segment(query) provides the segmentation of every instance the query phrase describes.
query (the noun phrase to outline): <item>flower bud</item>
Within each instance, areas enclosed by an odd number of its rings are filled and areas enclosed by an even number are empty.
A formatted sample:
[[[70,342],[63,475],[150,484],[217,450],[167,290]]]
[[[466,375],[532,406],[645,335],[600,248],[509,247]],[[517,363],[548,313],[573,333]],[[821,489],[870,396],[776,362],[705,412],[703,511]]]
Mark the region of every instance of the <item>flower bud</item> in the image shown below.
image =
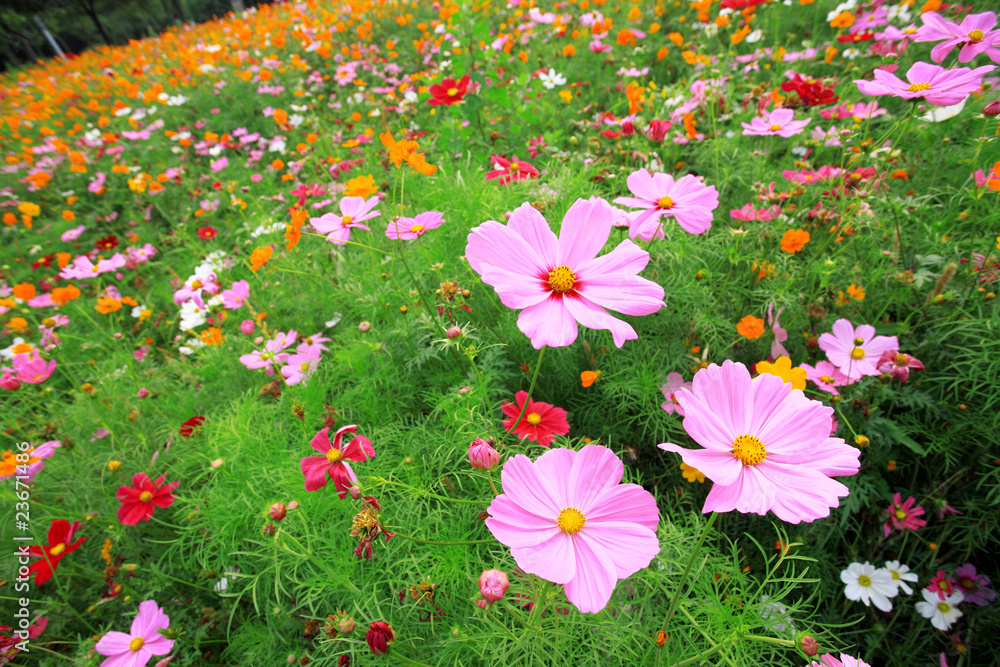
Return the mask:
[[[255,325],[254,321],[250,319],[246,319],[241,323],[240,328],[242,333],[246,335],[251,335],[255,329]]]
[[[113,460],[108,462],[108,469],[113,472],[118,470],[121,466],[121,462],[117,460]]]
[[[468,454],[471,467],[478,469],[489,470],[496,466],[500,458],[500,454],[491,445],[480,438],[476,438],[469,446]]]
[[[290,501],[287,505],[287,509],[290,511],[294,511],[298,508],[299,504],[297,501],[293,500],[294,501]]]
[[[210,465],[213,469],[217,469],[221,467],[223,464],[223,459],[219,458],[218,458],[214,460],[213,460]]]
[[[867,447],[870,443],[870,439],[863,435],[859,435],[855,437],[855,442],[858,446],[862,448]]]
[[[4,373],[0,379],[0,388],[11,391],[17,390],[21,384],[21,379],[10,373]]]
[[[279,521],[283,519],[286,515],[286,506],[282,503],[276,501],[269,509],[268,513],[270,518],[275,521]]]
[[[471,387],[467,386],[463,386],[459,388],[458,392],[460,395],[464,395],[469,393],[471,391]]]
[[[353,500],[359,500],[361,497],[361,491],[358,486],[354,485],[349,488],[349,494]]]
[[[343,634],[350,634],[355,629],[356,625],[356,620],[349,616],[344,616],[339,620],[338,627],[339,631]]]
[[[1000,100],[994,100],[985,107],[982,112],[985,116],[991,117],[995,117],[1000,115]]]
[[[384,621],[371,622],[370,628],[366,634],[366,640],[373,654],[378,655],[387,653],[389,646],[394,638],[394,633],[391,627]]]
[[[506,591],[509,587],[509,581],[507,573],[494,569],[484,570],[479,578],[480,591],[483,597],[487,602],[492,603],[497,601],[503,598]]]
[[[264,525],[262,529],[262,534],[265,536],[271,536],[275,534],[276,528],[274,524],[268,524]]]
[[[805,634],[799,638],[799,645],[804,654],[809,657],[815,657],[818,653],[819,649],[817,640],[812,636],[808,634]]]
[[[261,336],[257,336],[254,340],[254,345],[260,345],[264,342],[264,338]]]
[[[358,330],[363,333],[369,331],[371,327],[371,323],[368,321],[361,321],[358,326]]]
[[[452,326],[447,329],[446,334],[447,338],[451,339],[455,339],[462,335],[462,329],[458,326]]]
[[[141,387],[137,394],[137,397],[141,399],[146,397],[148,396],[150,392],[146,389]]]

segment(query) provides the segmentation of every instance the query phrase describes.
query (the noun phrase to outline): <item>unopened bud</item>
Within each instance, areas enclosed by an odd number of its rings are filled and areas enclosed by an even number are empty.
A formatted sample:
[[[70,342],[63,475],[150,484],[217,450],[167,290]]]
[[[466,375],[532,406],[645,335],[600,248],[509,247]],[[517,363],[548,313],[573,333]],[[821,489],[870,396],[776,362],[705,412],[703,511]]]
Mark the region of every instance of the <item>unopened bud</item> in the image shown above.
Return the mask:
[[[298,508],[299,504],[297,501],[293,500],[294,501],[290,501],[287,505],[287,509],[290,511],[294,511]]]
[[[864,448],[870,444],[870,439],[863,435],[857,435],[855,438],[855,442],[859,447]]]
[[[818,653],[819,649],[817,640],[812,635],[805,635],[801,637],[799,644],[802,650],[808,657],[815,657]]]
[[[995,100],[988,104],[983,110],[983,115],[990,117],[995,117],[1000,115],[1000,100]]]
[[[462,329],[458,326],[452,326],[447,329],[446,334],[447,338],[452,339],[457,338],[462,335]]]
[[[463,386],[459,388],[458,392],[460,395],[464,395],[469,393],[471,391],[471,387],[467,386]]]
[[[354,619],[349,616],[340,619],[338,626],[339,631],[343,634],[349,634],[356,628],[356,623]]]
[[[270,518],[275,521],[281,521],[286,515],[287,511],[286,507],[283,503],[277,502],[270,507],[268,513]]]
[[[262,529],[262,534],[265,536],[270,536],[274,535],[276,531],[276,527],[272,524],[265,524]]]
[[[371,327],[371,323],[367,321],[361,321],[358,326],[358,330],[363,333],[369,331]]]
[[[349,489],[349,494],[353,500],[359,500],[361,496],[361,489],[357,486],[351,486]]]

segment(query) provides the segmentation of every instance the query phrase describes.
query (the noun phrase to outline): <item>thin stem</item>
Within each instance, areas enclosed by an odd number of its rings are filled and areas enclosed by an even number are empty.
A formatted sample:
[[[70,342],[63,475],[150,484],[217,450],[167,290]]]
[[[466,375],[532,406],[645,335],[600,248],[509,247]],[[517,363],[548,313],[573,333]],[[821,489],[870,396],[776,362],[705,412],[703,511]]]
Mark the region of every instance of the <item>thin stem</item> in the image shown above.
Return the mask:
[[[456,541],[449,541],[445,542],[441,541],[430,541],[401,534],[397,532],[393,535],[419,544],[423,544],[439,546],[468,545],[495,543],[495,539],[476,540]]]
[[[523,417],[526,411],[534,389],[541,365],[544,353],[547,348],[543,346],[540,350],[533,375],[525,401],[517,418],[513,423],[510,429],[505,432],[504,437],[515,429]]]
[[[483,500],[472,500],[453,498],[431,493],[421,489],[402,483],[388,480],[376,477],[372,479],[376,484],[383,485],[392,485],[408,489],[415,492],[422,497],[426,497],[453,502],[480,505],[487,504],[491,501]]]

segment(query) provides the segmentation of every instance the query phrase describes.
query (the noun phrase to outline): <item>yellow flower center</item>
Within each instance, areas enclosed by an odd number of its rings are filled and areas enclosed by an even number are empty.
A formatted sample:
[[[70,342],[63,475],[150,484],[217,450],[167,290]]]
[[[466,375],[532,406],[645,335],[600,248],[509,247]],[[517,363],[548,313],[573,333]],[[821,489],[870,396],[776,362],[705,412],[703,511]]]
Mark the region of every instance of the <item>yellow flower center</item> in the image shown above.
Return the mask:
[[[866,354],[864,349],[860,347],[855,347],[850,354],[851,358],[855,360],[860,360],[865,358]]]
[[[669,209],[673,207],[674,203],[671,197],[667,196],[663,196],[658,200],[658,204],[659,208],[664,209]]]
[[[144,637],[136,637],[131,640],[129,645],[129,649],[134,652],[140,650],[144,646],[145,642]]]
[[[453,97],[457,95],[458,93],[458,89],[453,87],[453,88],[448,89],[447,94],[448,96]]]
[[[571,535],[577,533],[584,527],[586,520],[584,515],[573,507],[569,507],[562,510],[559,515],[557,521],[558,527],[565,533]]]
[[[976,29],[967,34],[971,43],[977,43],[983,40],[984,36],[984,31]]]
[[[748,435],[740,435],[735,440],[733,446],[733,455],[745,465],[756,465],[765,459],[766,455],[766,449],[764,445],[758,438]]]
[[[772,124],[769,129],[773,132],[777,132],[781,130],[781,125],[777,124]]]
[[[342,457],[342,453],[338,449],[332,448],[327,452],[326,457],[330,463],[334,463],[335,464],[341,461]]]
[[[858,583],[863,586],[867,587],[871,586],[872,582],[870,578],[865,575],[861,575],[858,579]]]
[[[516,162],[512,162],[509,167],[510,172],[511,171],[517,171],[520,165]]]
[[[951,611],[951,606],[945,602],[939,602],[937,605],[938,610],[943,613],[947,613]]]
[[[820,377],[820,380],[825,383],[830,384],[834,383],[834,378],[825,375]]]
[[[577,278],[574,272],[567,265],[559,265],[549,272],[549,284],[550,288],[553,292],[560,293],[570,292],[573,288]]]
[[[203,287],[203,284],[198,280],[194,280],[191,285],[192,289],[199,289]]]
[[[52,547],[49,551],[49,556],[59,556],[64,552],[66,547],[65,543],[59,543]]]
[[[419,224],[418,224],[411,226],[410,231],[418,234],[424,230],[424,226]]]
[[[300,370],[305,371],[309,370],[309,363],[307,362],[303,362],[300,366]]]
[[[904,354],[897,354],[894,359],[894,364],[900,366],[905,366],[908,362],[908,357]]]
[[[902,32],[906,34],[914,34],[918,31],[917,30],[916,28],[907,28],[909,29],[904,29]]]
[[[901,520],[906,518],[908,514],[904,511],[900,509],[895,511],[895,516],[896,518]]]
[[[149,491],[143,491],[139,497],[140,502],[147,502],[151,499],[153,494]]]
[[[350,225],[353,221],[353,217],[351,216],[343,216],[342,219],[342,223],[345,227],[346,226]]]
[[[533,412],[527,415],[526,420],[529,424],[537,426],[541,421],[541,416],[537,413]]]
[[[906,89],[911,92],[920,92],[925,91],[930,89],[930,83],[913,83]]]
[[[891,575],[894,580],[899,580],[900,576],[898,572],[894,570],[890,570]]]
[[[93,273],[97,273],[99,271],[99,267],[95,265],[96,266],[93,266],[91,270]]]

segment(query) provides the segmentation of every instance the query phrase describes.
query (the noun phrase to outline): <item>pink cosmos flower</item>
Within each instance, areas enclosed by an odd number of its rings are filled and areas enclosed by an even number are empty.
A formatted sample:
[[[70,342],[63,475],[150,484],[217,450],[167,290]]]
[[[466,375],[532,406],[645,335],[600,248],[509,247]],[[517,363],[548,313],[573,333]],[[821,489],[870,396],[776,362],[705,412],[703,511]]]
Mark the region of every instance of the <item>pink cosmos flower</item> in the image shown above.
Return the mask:
[[[94,264],[88,256],[84,255],[79,256],[75,259],[73,264],[66,267],[60,272],[60,278],[65,279],[88,279],[104,273],[114,271],[125,266],[126,262],[125,256],[120,253],[116,253],[109,259],[99,259],[98,263]]]
[[[31,458],[40,459],[34,463],[30,463],[27,467],[27,482],[32,482],[37,474],[45,467],[44,460],[50,458],[54,455],[57,448],[61,448],[61,442],[56,440],[46,442],[30,451]]]
[[[951,580],[945,571],[939,570],[931,580],[926,590],[936,594],[939,599],[943,601],[949,596],[953,595],[955,591]]]
[[[88,184],[88,190],[93,193],[99,195],[103,190],[106,179],[106,175],[102,172],[97,172],[93,181]]]
[[[963,593],[965,602],[971,603],[981,607],[989,606],[991,600],[996,599],[997,595],[992,589],[988,588],[991,582],[988,576],[977,573],[976,567],[969,562],[956,569],[952,582],[955,588]]]
[[[596,257],[607,241],[614,221],[613,209],[602,199],[576,201],[565,215],[558,239],[540,213],[527,203],[514,210],[507,225],[491,220],[471,229],[465,253],[472,268],[482,276],[483,282],[494,287],[505,306],[522,310],[518,318],[518,328],[530,338],[534,348],[569,346],[577,337],[579,323],[588,328],[610,330],[616,346],[621,347],[626,340],[638,338],[630,324],[609,315],[605,306],[633,316],[654,313],[662,307],[664,288],[637,275],[647,264],[650,255],[627,239],[608,254]]]
[[[317,218],[311,218],[310,223],[331,242],[337,245],[343,245],[349,240],[351,228],[370,230],[361,222],[379,216],[380,212],[373,210],[380,200],[376,195],[366,200],[361,197],[345,197],[340,200],[339,205],[341,215],[329,212]]]
[[[704,450],[686,449],[672,443],[659,444],[660,448],[682,454],[683,462],[699,470],[715,482],[705,502],[703,512],[735,510],[763,515],[771,510],[781,519],[790,523],[810,522],[828,515],[848,493],[848,488],[830,477],[857,474],[860,450],[846,444],[842,439],[831,437],[833,409],[811,399],[776,376],[764,373],[752,379],[745,365],[727,360],[721,367],[714,364],[694,375],[692,390],[679,390],[677,398],[685,411],[684,429]]]
[[[152,656],[169,654],[173,650],[174,640],[169,639],[158,631],[169,628],[169,618],[154,600],[146,600],[139,605],[139,612],[133,621],[128,634],[115,631],[108,632],[99,640],[95,647],[97,653],[109,657],[101,663],[101,667],[144,667]]]
[[[223,157],[219,159],[211,162],[210,165],[211,171],[215,173],[219,172],[225,169],[228,165],[228,157]]]
[[[249,296],[249,283],[244,280],[233,282],[230,289],[223,290],[220,295],[224,307],[234,310],[240,308]]]
[[[513,181],[520,181],[538,177],[540,173],[535,167],[525,161],[521,160],[515,155],[509,160],[502,156],[494,155],[491,158],[494,169],[486,173],[485,179],[488,181],[498,179],[500,184],[508,184]]]
[[[692,382],[684,382],[682,374],[675,372],[669,372],[665,379],[665,383],[661,386],[661,390],[664,395],[665,399],[660,407],[669,414],[676,413],[684,418],[685,413],[683,408],[677,399],[676,395],[679,390],[684,389],[691,389]]]
[[[928,103],[939,106],[952,106],[962,101],[970,94],[980,89],[982,76],[996,68],[992,66],[984,66],[973,69],[965,68],[946,69],[942,67],[922,62],[915,62],[906,73],[906,82],[885,70],[879,69],[874,70],[874,81],[854,80],[861,92],[871,96],[893,95],[907,100],[922,98]]]
[[[263,350],[256,350],[248,354],[242,355],[239,360],[249,369],[265,368],[266,372],[269,376],[274,374],[273,363],[285,363],[290,353],[282,352],[294,342],[297,334],[293,329],[287,333],[278,332],[272,340],[267,341]]]
[[[877,101],[873,101],[870,103],[856,103],[850,106],[850,115],[857,120],[861,120],[873,118],[886,114],[887,110],[883,108],[879,108]]]
[[[654,143],[658,143],[663,141],[672,126],[672,122],[668,120],[659,120],[655,119],[650,121],[646,134],[648,140]]]
[[[982,188],[986,186],[990,180],[988,176],[981,169],[975,171],[972,175],[975,183],[976,188]]]
[[[881,374],[877,368],[880,357],[888,350],[898,349],[898,339],[894,336],[876,336],[874,327],[870,325],[861,325],[855,328],[848,319],[839,319],[833,324],[832,333],[823,333],[819,339],[819,348],[826,352],[829,359],[851,382],[858,381],[861,377]]]
[[[777,313],[773,313],[773,308],[774,304],[770,302],[766,314],[766,319],[767,325],[771,327],[772,332],[775,336],[771,347],[770,356],[775,359],[782,356],[787,357],[791,356],[786,349],[783,344],[787,340],[788,336],[787,331],[780,326],[779,317],[785,308],[779,308]]]
[[[429,230],[435,229],[443,225],[443,215],[435,211],[427,211],[419,214],[414,218],[400,217],[389,223],[385,233],[387,237],[391,239],[414,240]]]
[[[749,123],[740,123],[744,129],[743,135],[750,136],[778,136],[787,138],[801,133],[811,120],[798,121],[794,120],[794,110],[781,108],[770,111],[763,111],[761,116],[756,117]]]
[[[287,357],[285,365],[281,369],[281,373],[284,378],[287,385],[293,385],[305,382],[310,378],[315,371],[321,358],[318,352],[307,351],[294,354]]]
[[[341,445],[345,433],[356,433],[357,425],[348,425],[336,430],[332,443],[328,435],[329,427],[323,429],[314,436],[310,445],[324,456],[303,457],[300,462],[301,469],[305,477],[305,490],[314,492],[327,484],[327,473],[333,482],[340,498],[344,499],[352,485],[357,481],[357,477],[347,461],[365,461],[376,456],[371,441],[363,436],[357,435],[345,446]]]
[[[688,174],[675,181],[672,175],[657,172],[652,174],[644,167],[627,176],[627,185],[634,197],[617,197],[613,203],[645,210],[631,212],[629,237],[649,241],[655,238],[664,238],[661,218],[674,218],[685,231],[694,234],[700,234],[711,228],[712,212],[718,205],[718,193],[715,186],[706,186],[697,177]]]
[[[47,363],[36,354],[30,353],[17,355],[13,358],[12,363],[13,368],[7,368],[1,369],[5,372],[12,372],[16,374],[17,379],[24,383],[33,384],[39,384],[47,380],[52,374],[56,366],[56,360],[51,360]]]
[[[881,373],[891,374],[893,378],[899,379],[902,382],[906,382],[908,378],[910,370],[924,370],[924,365],[917,359],[911,355],[897,352],[899,350],[887,350],[882,355],[877,363],[877,370]]]
[[[839,395],[839,391],[835,387],[843,386],[851,383],[849,378],[838,370],[833,363],[826,361],[819,361],[815,367],[805,363],[800,364],[800,367],[807,371],[807,379],[815,384],[817,388],[833,395]]]
[[[752,202],[744,205],[741,209],[736,209],[730,210],[730,215],[735,219],[746,221],[769,221],[774,219],[781,211],[780,207],[776,205],[770,207],[758,209],[754,207]]]
[[[174,305],[180,305],[191,299],[202,311],[206,309],[202,294],[206,292],[212,295],[217,294],[221,289],[214,271],[199,267],[185,282],[183,286],[174,293]]]
[[[891,505],[884,511],[889,519],[883,526],[884,536],[888,536],[893,527],[901,531],[908,529],[915,531],[927,524],[926,520],[916,518],[926,513],[921,506],[914,507],[915,498],[911,496],[906,501],[902,502],[900,493],[895,493]]]
[[[76,240],[86,229],[84,225],[79,225],[79,226],[65,232],[60,237],[62,241],[69,242]]]
[[[528,140],[528,144],[529,154],[532,159],[536,158],[541,149],[547,147],[548,145],[546,141],[542,135],[538,135],[537,137]]]
[[[318,356],[329,349],[323,344],[332,340],[318,333],[303,339],[295,349],[301,354],[312,353]]]
[[[922,13],[923,25],[917,30],[915,42],[931,42],[946,40],[932,48],[931,59],[936,63],[941,63],[956,46],[962,45],[957,62],[967,63],[973,60],[977,55],[985,53],[993,62],[1000,63],[1000,30],[996,30],[997,15],[993,12],[966,15],[960,25],[945,19],[935,11]]]
[[[493,536],[510,549],[520,569],[557,584],[564,584],[566,597],[583,613],[597,613],[607,605],[618,581],[648,566],[660,549],[657,537],[658,511],[654,496],[636,484],[620,484],[624,465],[610,450],[602,446],[586,445],[579,452],[563,448],[546,451],[534,463],[525,455],[517,455],[505,462],[501,476],[503,492],[492,501],[486,523]]]
[[[825,654],[820,657],[820,661],[812,661],[810,667],[871,667],[861,659],[850,656],[842,653],[839,659],[835,658],[832,654]]]

